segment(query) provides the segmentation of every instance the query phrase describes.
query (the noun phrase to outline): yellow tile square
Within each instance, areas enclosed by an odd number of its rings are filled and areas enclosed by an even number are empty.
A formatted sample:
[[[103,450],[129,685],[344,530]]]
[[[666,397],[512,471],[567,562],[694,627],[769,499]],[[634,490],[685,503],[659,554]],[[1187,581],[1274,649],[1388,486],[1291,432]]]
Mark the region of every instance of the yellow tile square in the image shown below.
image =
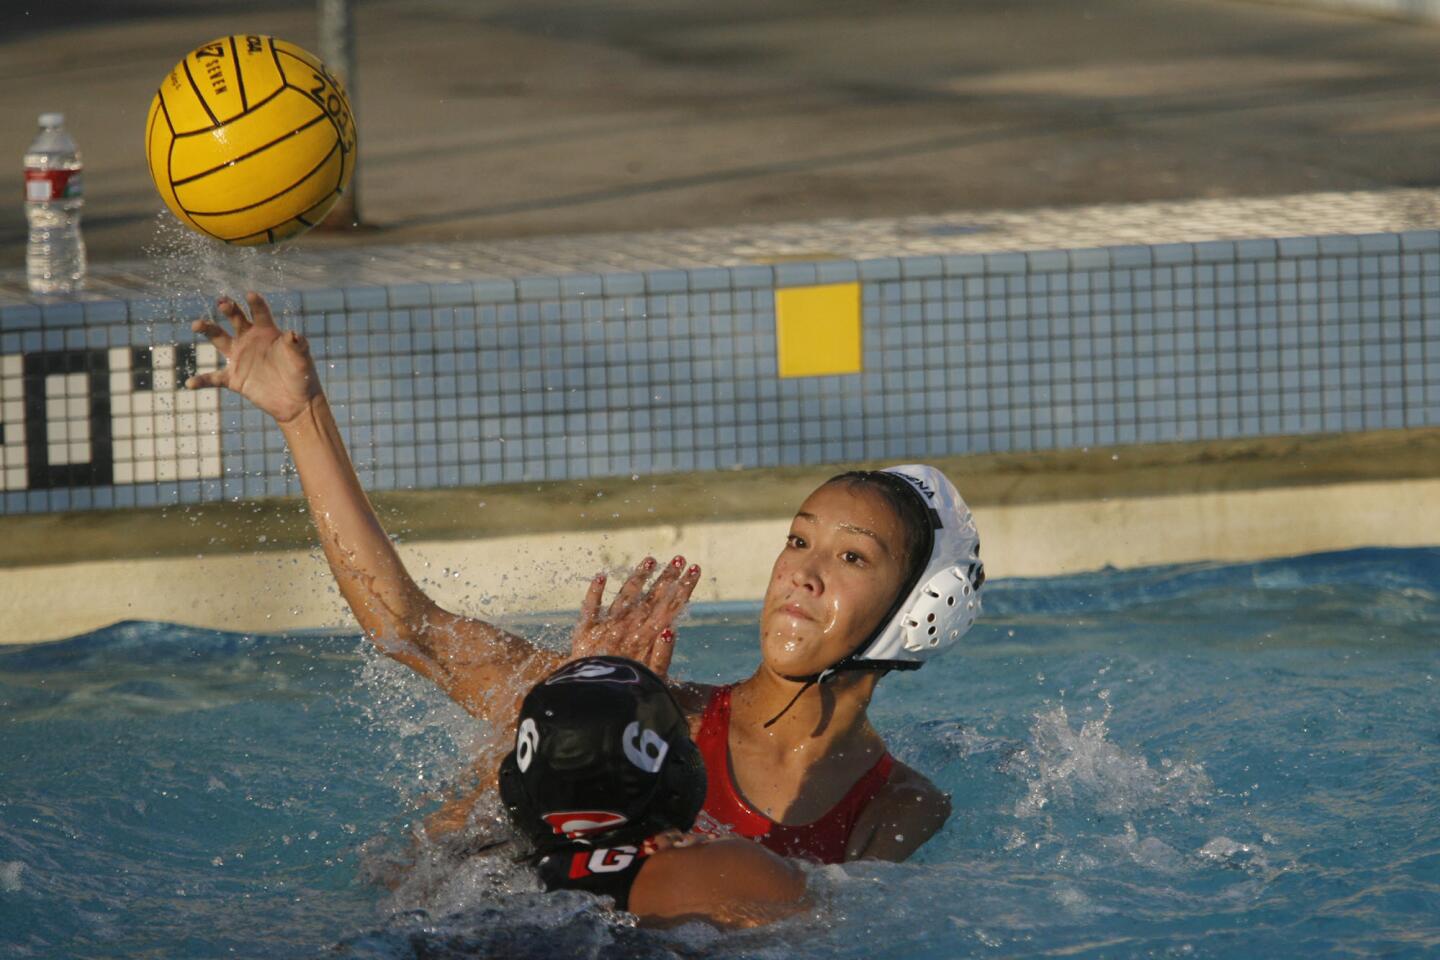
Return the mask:
[[[861,303],[859,282],[782,288],[775,292],[778,375],[783,378],[861,373]]]

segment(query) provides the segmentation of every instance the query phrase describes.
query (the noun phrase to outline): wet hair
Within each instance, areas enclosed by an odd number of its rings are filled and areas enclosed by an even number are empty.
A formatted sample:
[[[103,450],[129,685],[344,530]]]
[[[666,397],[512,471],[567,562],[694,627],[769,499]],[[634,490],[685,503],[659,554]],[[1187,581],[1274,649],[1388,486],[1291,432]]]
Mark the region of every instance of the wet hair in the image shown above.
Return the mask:
[[[842,484],[852,489],[863,489],[873,491],[883,499],[900,521],[904,534],[905,574],[904,583],[913,585],[929,561],[933,540],[932,520],[929,511],[905,480],[893,473],[875,470],[857,470],[839,474],[827,480],[825,485]],[[902,593],[908,592],[909,586],[902,588]]]

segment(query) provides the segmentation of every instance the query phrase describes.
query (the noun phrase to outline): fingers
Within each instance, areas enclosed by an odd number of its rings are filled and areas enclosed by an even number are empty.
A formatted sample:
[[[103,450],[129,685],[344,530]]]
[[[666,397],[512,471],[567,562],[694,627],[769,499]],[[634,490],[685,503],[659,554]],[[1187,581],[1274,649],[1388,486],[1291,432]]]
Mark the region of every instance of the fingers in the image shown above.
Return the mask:
[[[700,577],[699,565],[693,565],[685,570],[682,557],[676,557],[678,563],[665,572],[669,575],[658,578],[651,592],[646,598],[647,622],[657,631],[671,625],[688,603]]]
[[[651,609],[664,606],[673,591],[676,582],[684,570],[685,560],[683,556],[676,556],[660,573],[642,599],[641,605]]]
[[[645,585],[656,565],[656,560],[652,557],[646,557],[636,568],[631,575],[620,588],[612,602],[610,610],[612,616],[618,615],[627,609],[634,606],[642,595]]]
[[[579,619],[572,637],[572,656],[582,656],[597,652],[606,652],[639,660],[662,675],[668,670],[673,657],[675,637],[673,626],[675,619],[683,611],[699,581],[700,569],[697,564],[686,568],[683,556],[677,556],[649,583],[658,563],[653,557],[647,557],[636,567],[617,592],[608,609],[602,609],[606,583],[603,573],[591,581],[581,606]]]
[[[224,356],[229,357],[232,344],[232,339],[227,331],[218,324],[205,318],[195,320],[192,324],[192,331],[203,334],[216,348]]]
[[[682,831],[672,829],[657,834],[644,841],[642,848],[649,855],[668,849],[684,847],[704,842],[706,839],[695,834],[688,834]]]
[[[670,617],[672,619],[684,609],[697,586],[701,576],[701,569],[698,564],[693,564],[679,578],[669,598]]]
[[[270,307],[261,295],[252,291],[246,294],[246,299],[251,309],[251,317],[255,326],[266,327],[272,327],[276,326]]]
[[[662,571],[646,591],[645,584],[658,562],[652,557],[648,557],[639,565],[614,598],[610,610],[611,616],[620,616],[633,609],[642,614],[654,609],[668,599],[675,583],[684,569],[685,557],[676,556]]]
[[[188,389],[195,390],[207,388],[224,387],[228,386],[228,368],[217,371],[194,375],[185,380],[185,385]]]
[[[584,626],[594,622],[599,616],[603,595],[607,580],[605,573],[599,573],[591,580],[580,608],[580,625]]]
[[[651,645],[644,662],[654,673],[661,677],[667,676],[673,657],[675,646],[675,632],[668,627],[662,630]]]
[[[231,299],[224,297],[217,299],[217,309],[231,324],[235,332],[236,337],[242,336],[250,329],[251,324],[243,309]]]

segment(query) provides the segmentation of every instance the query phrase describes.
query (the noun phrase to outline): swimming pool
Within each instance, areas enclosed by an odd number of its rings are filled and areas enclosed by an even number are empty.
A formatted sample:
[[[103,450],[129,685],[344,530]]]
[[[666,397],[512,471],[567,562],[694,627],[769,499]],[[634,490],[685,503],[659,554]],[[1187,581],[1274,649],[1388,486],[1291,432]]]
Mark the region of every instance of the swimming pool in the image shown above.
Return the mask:
[[[991,584],[986,615],[963,648],[917,674],[886,679],[872,713],[900,757],[932,775],[956,799],[953,821],[910,863],[818,868],[815,911],[772,929],[725,937],[697,926],[659,935],[629,928],[578,893],[545,897],[505,863],[475,858],[458,866],[438,855],[396,882],[410,824],[486,736],[444,698],[347,635],[242,636],[147,623],[122,624],[59,644],[0,650],[0,942],[12,957],[514,957],[595,956],[920,957],[1060,955],[1085,957],[1428,955],[1440,948],[1440,549],[1365,550],[1235,566],[1187,566]],[[755,663],[754,606],[700,607],[682,633],[678,673],[708,680],[738,678]]]

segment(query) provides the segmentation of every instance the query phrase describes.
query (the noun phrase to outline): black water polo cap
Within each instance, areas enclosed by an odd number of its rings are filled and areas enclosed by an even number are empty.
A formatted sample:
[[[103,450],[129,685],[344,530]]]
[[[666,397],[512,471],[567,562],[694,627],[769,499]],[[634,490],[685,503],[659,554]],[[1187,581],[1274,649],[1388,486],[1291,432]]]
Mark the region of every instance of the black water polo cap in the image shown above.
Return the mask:
[[[499,794],[513,822],[540,852],[579,844],[599,847],[638,842],[667,829],[690,830],[704,802],[706,782],[703,760],[689,733],[685,719],[663,681],[641,663],[620,657],[598,656],[572,661],[535,686],[524,698],[517,724],[515,747],[502,763]]]

